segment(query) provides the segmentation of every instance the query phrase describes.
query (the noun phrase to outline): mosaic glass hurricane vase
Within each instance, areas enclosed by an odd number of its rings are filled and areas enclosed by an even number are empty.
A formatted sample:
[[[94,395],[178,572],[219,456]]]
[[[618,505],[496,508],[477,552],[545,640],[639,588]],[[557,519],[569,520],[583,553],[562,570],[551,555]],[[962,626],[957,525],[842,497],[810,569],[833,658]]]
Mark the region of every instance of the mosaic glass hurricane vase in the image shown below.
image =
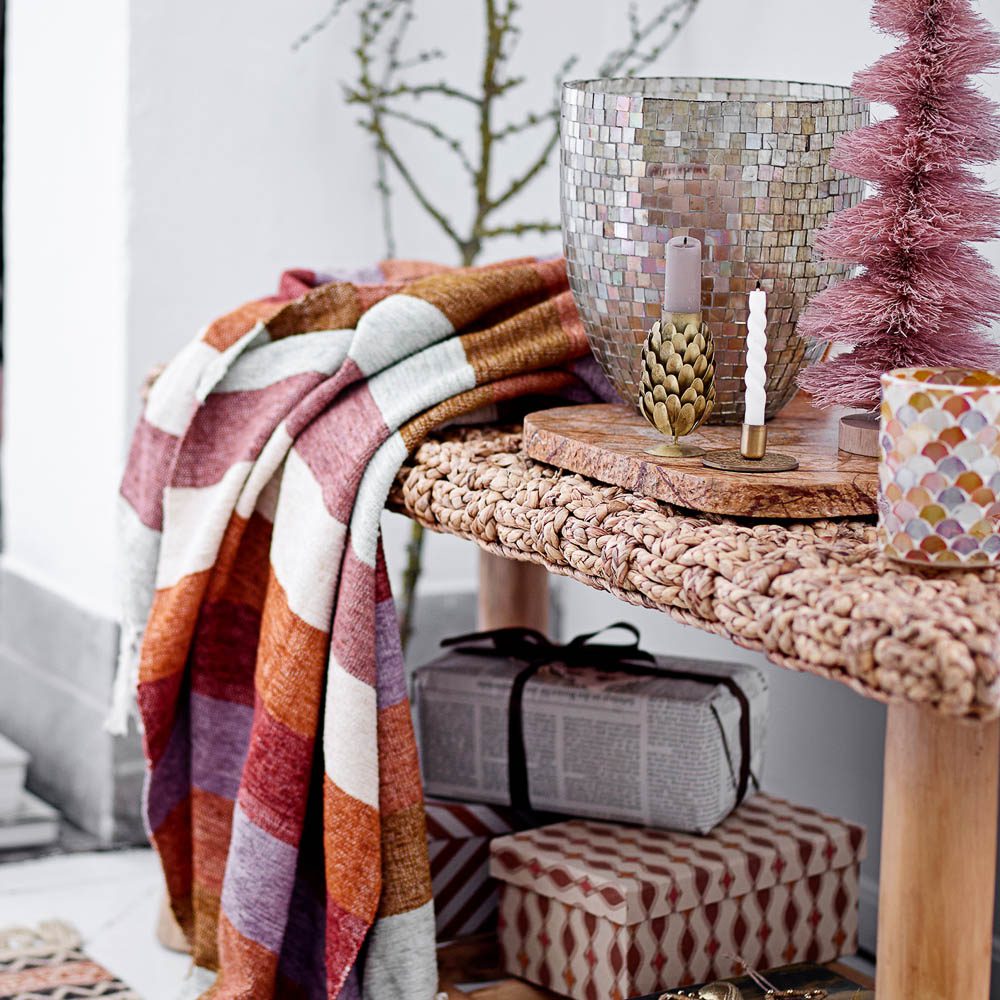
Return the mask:
[[[939,369],[901,369],[882,376],[883,397],[880,426],[881,465],[880,470],[879,523],[883,549],[890,557],[908,562],[956,567],[990,566],[1000,562],[1000,372]]]
[[[759,280],[768,294],[768,347],[767,418],[772,417],[795,394],[797,371],[821,355],[823,345],[808,343],[796,335],[796,324],[809,296],[847,273],[847,264],[819,260],[813,248],[815,234],[835,212],[859,202],[864,182],[834,170],[829,163],[835,138],[868,122],[868,105],[843,87],[776,81],[687,78],[577,80],[563,85],[561,119],[561,201],[564,248],[571,287],[595,356],[625,402],[636,405],[643,338],[662,310],[665,245],[673,235],[693,235],[703,243],[703,315],[715,337],[717,402],[711,420],[726,423],[742,422],[748,294]]]

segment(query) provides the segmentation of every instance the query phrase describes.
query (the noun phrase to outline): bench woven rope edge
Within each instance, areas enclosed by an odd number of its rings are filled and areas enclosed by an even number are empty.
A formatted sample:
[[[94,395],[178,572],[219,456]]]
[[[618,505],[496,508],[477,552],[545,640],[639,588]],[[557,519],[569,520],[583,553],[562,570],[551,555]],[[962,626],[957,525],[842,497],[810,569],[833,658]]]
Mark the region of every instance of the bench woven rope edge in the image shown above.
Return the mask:
[[[840,681],[866,696],[883,701],[902,700],[932,706],[949,715],[984,719],[1000,716],[1000,589],[995,571],[939,573],[912,572],[881,557],[872,523],[852,519],[780,523],[754,523],[677,509],[665,503],[541,464],[523,456],[519,429],[462,429],[445,431],[422,444],[400,472],[389,505],[431,529],[466,538],[501,556],[541,563],[549,570],[604,590],[629,603],[665,611],[679,621],[728,638],[744,648],[762,651],[778,665]]]

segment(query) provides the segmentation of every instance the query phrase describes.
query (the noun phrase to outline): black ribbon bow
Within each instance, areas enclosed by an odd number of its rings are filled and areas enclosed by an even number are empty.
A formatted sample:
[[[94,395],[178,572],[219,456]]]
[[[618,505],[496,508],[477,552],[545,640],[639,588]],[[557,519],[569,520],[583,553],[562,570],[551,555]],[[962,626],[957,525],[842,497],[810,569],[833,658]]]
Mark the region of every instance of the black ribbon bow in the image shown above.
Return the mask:
[[[525,687],[543,666],[558,661],[570,669],[588,667],[636,677],[651,676],[723,686],[735,697],[740,707],[740,734],[741,756],[735,804],[741,804],[746,795],[751,775],[750,748],[750,705],[747,695],[735,680],[729,675],[680,670],[658,664],[653,655],[639,647],[640,635],[638,629],[626,622],[618,622],[597,631],[580,635],[565,644],[554,643],[542,633],[530,628],[510,627],[468,634],[443,640],[441,645],[460,653],[491,658],[507,658],[525,662],[525,666],[515,675],[510,692],[508,716],[508,764],[510,803],[515,810],[529,816],[534,814],[530,801],[526,746],[524,737],[523,698]],[[596,636],[615,629],[625,630],[633,636],[633,642],[604,644],[591,642]],[[720,719],[716,716],[724,744],[725,738]],[[466,643],[490,643],[472,646]]]

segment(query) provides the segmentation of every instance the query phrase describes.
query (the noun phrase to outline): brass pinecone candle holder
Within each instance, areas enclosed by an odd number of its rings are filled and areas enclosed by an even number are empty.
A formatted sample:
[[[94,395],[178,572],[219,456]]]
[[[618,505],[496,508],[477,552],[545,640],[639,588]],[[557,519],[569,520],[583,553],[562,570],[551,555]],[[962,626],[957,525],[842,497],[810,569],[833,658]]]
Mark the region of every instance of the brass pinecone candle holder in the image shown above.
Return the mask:
[[[644,342],[639,398],[639,409],[648,422],[664,435],[673,438],[673,442],[648,449],[648,453],[663,457],[695,457],[705,454],[704,449],[691,445],[679,444],[679,438],[694,432],[711,413],[716,397],[713,337],[708,327],[697,313],[666,313],[663,324],[655,322]]]

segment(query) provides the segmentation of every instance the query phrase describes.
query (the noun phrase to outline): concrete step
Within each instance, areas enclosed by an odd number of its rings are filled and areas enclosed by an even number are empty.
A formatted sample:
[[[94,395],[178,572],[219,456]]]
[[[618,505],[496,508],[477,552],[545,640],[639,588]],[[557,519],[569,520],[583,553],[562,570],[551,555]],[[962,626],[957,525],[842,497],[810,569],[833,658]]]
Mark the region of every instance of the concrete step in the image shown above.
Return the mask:
[[[0,824],[12,819],[20,805],[30,755],[4,736],[0,734]]]
[[[20,794],[18,806],[10,818],[0,821],[0,861],[4,852],[27,848],[36,848],[53,844],[58,840],[60,832],[60,817],[57,810],[30,793],[22,790]]]

